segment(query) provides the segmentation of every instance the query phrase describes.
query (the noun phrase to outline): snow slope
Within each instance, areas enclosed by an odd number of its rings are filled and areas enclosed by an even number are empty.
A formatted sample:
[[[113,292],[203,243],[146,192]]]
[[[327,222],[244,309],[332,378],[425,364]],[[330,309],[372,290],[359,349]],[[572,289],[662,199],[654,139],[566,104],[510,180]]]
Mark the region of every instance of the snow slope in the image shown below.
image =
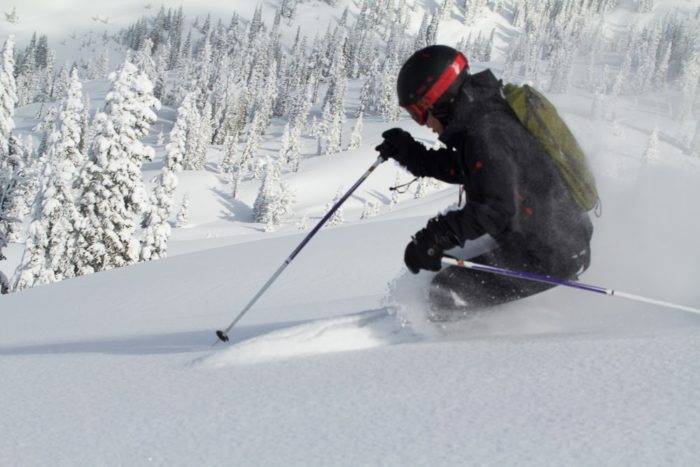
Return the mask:
[[[3,298],[3,326],[0,330],[0,370],[3,374],[0,465],[76,464],[183,465],[263,464],[268,465],[473,464],[691,464],[699,451],[700,317],[651,307],[629,306],[607,299],[559,289],[446,328],[428,326],[413,310],[428,275],[399,277],[390,292],[383,292],[387,281],[396,278],[402,239],[424,219],[408,218],[325,230],[232,334],[233,346],[212,348],[214,328],[224,326],[300,236],[286,236],[199,252],[37,288]],[[603,276],[599,266],[588,280]]]
[[[428,274],[405,275],[400,260],[404,242],[426,219],[407,209],[371,220],[323,230],[230,336],[234,345],[213,347],[213,329],[224,327],[301,238],[301,234],[279,234],[71,280],[2,297],[3,325],[0,329],[0,370],[3,374],[0,464],[246,465],[487,464],[692,464],[699,452],[700,316],[559,289],[441,328],[422,320]],[[698,258],[687,250],[697,218],[672,215],[675,196],[697,196],[697,174],[671,168],[655,177],[657,190],[609,194],[605,218],[629,222],[611,225],[597,220],[593,267],[583,279],[695,305],[700,301],[694,281]],[[424,209],[445,201],[439,193],[415,202]],[[654,268],[646,268],[660,252],[665,254]],[[647,217],[652,202],[658,217]],[[652,242],[663,235],[667,242]]]

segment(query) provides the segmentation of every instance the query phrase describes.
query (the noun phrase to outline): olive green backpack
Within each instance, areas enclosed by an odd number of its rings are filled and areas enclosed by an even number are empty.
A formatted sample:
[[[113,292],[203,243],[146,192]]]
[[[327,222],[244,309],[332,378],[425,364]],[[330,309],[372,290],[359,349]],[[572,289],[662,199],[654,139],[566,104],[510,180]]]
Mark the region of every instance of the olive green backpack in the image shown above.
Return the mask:
[[[527,85],[520,86],[512,84],[508,84],[503,87],[504,97],[520,121],[536,138],[543,146],[548,154],[555,162],[561,174],[578,204],[585,211],[589,211],[598,205],[599,200],[594,177],[588,165],[586,156],[580,147],[575,138],[551,102],[535,89]]]

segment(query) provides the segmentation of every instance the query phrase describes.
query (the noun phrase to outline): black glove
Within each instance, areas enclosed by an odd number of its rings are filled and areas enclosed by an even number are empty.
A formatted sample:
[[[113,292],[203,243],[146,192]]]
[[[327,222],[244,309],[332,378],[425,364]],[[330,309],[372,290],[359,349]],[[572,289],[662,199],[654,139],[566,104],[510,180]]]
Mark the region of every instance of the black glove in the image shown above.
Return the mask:
[[[441,268],[441,259],[443,251],[440,247],[432,242],[429,235],[423,229],[417,233],[413,239],[406,247],[404,257],[404,261],[407,267],[413,274],[417,274],[422,269],[432,271],[439,271]]]
[[[444,216],[440,215],[429,220],[425,228],[416,233],[412,242],[408,244],[405,251],[404,260],[407,267],[416,275],[420,269],[435,271],[441,270],[441,259],[443,252],[463,243],[456,235],[445,220]]]
[[[422,144],[418,142],[407,132],[399,128],[393,128],[386,131],[382,134],[384,141],[375,148],[385,160],[392,158],[396,160],[400,164],[416,175],[421,175],[421,157],[425,149]]]

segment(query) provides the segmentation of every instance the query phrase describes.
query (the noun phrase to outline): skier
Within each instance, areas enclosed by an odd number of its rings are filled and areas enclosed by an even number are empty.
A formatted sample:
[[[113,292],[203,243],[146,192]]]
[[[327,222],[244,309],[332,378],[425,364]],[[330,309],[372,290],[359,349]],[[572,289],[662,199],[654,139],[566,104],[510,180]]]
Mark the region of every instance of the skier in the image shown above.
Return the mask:
[[[426,227],[416,233],[405,249],[404,261],[411,272],[417,274],[419,270],[440,271],[443,252],[489,233],[497,247],[469,261],[569,279],[574,279],[589,266],[592,225],[587,212],[578,204],[557,167],[540,142],[520,121],[504,97],[502,85],[489,70],[470,75],[467,57],[451,47],[436,45],[415,52],[401,68],[397,82],[399,103],[418,124],[430,126],[447,148],[427,149],[406,131],[396,127],[383,133],[384,141],[376,148],[384,158],[392,158],[417,177],[433,177],[448,183],[462,185],[467,199],[463,207],[439,215],[429,220]],[[436,273],[429,294],[435,307],[432,318],[438,320],[447,319],[455,309],[463,311],[495,305],[533,295],[553,286],[547,284],[505,277],[453,266]],[[448,311],[447,315],[440,316],[440,310]]]

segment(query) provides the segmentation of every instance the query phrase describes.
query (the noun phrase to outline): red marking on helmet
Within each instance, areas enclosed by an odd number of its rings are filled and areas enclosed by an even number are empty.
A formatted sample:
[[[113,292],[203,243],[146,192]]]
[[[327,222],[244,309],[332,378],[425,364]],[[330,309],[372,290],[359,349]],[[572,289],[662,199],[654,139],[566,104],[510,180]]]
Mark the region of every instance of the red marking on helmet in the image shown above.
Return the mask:
[[[477,161],[474,165],[474,169],[476,170],[480,170],[483,166],[483,165],[482,161]]]
[[[524,207],[524,209],[526,213],[528,216],[532,216],[534,212],[534,210],[532,208],[528,207]]]
[[[417,91],[418,95],[422,94],[422,98],[417,102],[405,107],[416,121],[423,126],[427,120],[427,112],[432,106],[447,90],[454,82],[459,74],[463,71],[469,69],[469,64],[467,59],[463,54],[458,52],[454,60],[423,95],[423,91],[427,85],[420,86]],[[429,53],[424,55],[429,57]]]
[[[426,78],[427,82],[432,82],[434,78],[432,77],[434,76],[430,75]]]
[[[460,73],[464,70],[469,68],[467,59],[463,54],[458,53],[451,65],[446,68],[446,69],[428,91],[423,96],[419,104],[425,107],[424,108],[429,109],[445,92],[452,84]]]

